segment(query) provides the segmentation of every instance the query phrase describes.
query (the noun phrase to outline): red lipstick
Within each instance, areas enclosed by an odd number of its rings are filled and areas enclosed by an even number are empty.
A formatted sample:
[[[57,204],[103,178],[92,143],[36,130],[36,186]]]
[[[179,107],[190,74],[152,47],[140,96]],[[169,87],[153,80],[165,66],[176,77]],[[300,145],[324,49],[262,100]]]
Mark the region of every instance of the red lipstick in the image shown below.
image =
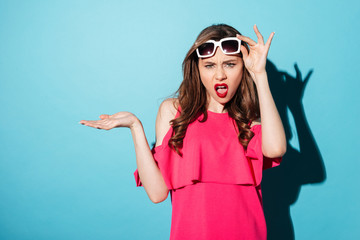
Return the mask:
[[[216,93],[218,96],[218,97],[222,98],[226,97],[228,91],[228,87],[227,84],[223,83],[221,84],[215,84],[214,88]]]

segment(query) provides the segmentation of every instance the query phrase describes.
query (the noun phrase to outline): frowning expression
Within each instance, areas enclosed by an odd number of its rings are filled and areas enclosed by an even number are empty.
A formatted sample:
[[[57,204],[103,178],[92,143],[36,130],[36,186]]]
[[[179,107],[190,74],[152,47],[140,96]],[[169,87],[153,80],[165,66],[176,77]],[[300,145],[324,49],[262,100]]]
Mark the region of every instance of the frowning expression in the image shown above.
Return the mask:
[[[217,49],[215,54],[211,57],[207,58],[200,58],[198,62],[198,66],[201,80],[206,89],[207,93],[208,103],[213,103],[214,101],[223,105],[230,101],[236,93],[237,90],[243,75],[243,62],[242,58],[237,55],[228,55],[224,54],[221,50]]]

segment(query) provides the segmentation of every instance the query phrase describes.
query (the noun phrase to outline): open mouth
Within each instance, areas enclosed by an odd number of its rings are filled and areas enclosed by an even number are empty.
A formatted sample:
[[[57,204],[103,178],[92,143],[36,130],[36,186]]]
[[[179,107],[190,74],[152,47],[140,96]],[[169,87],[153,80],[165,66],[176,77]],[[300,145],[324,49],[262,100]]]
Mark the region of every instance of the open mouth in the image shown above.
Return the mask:
[[[215,84],[214,88],[216,92],[217,95],[221,98],[227,97],[226,96],[228,91],[228,87],[227,84],[223,83],[221,84]]]

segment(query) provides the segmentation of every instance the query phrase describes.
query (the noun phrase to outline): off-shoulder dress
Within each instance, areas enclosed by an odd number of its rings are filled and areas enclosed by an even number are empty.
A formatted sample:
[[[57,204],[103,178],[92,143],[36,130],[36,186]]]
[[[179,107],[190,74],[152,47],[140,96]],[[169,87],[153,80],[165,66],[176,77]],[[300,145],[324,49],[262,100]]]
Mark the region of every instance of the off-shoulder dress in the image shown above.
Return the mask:
[[[236,124],[227,113],[215,113],[207,110],[208,116],[206,122],[200,122],[203,116],[189,124],[183,143],[182,153],[184,157],[181,157],[167,145],[173,131],[171,127],[163,140],[162,145],[156,147],[152,150],[155,161],[156,161],[171,195],[172,207],[172,216],[170,240],[209,240],[213,239],[220,240],[266,240],[266,225],[262,205],[261,185],[262,170],[280,165],[281,158],[271,159],[263,157],[261,143],[261,125],[256,125],[251,128],[255,135],[250,141],[246,151],[238,141]],[[142,185],[137,171],[134,172],[137,187]]]

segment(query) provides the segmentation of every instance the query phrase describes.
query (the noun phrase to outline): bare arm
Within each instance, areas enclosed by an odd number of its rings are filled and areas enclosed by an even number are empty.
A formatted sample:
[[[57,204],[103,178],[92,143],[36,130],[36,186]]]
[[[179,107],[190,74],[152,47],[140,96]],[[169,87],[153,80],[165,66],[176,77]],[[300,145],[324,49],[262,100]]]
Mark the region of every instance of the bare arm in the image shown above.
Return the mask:
[[[148,196],[152,202],[157,203],[164,201],[168,195],[168,189],[166,185],[162,175],[154,159],[145,135],[143,127],[140,120],[136,119],[134,126],[130,128],[132,135],[135,149],[136,157],[136,161],[139,175],[143,186]]]
[[[143,186],[147,194],[152,202],[157,203],[164,201],[168,195],[168,189],[161,173],[154,159],[147,141],[141,121],[134,115],[128,112],[120,112],[113,115],[100,115],[101,120],[89,121],[83,120],[79,122],[84,125],[100,129],[110,130],[110,129],[118,127],[126,127],[130,128],[134,143],[138,172]],[[169,122],[175,115],[176,111],[172,110],[168,100],[161,104],[156,121],[156,131],[157,139],[163,139],[170,126]]]
[[[257,82],[257,88],[259,100],[262,130],[262,150],[264,155],[270,158],[280,157],[284,155],[286,151],[286,139],[284,130],[283,125],[278,112],[269,88],[267,75],[265,71],[265,73],[255,75]]]
[[[155,162],[147,141],[140,121],[139,121],[134,128],[131,128],[131,132],[133,137],[136,155],[136,158],[139,175],[142,183],[150,199],[155,203],[162,202],[167,198],[168,194],[168,189],[161,173]],[[160,106],[157,116],[156,121],[156,146],[161,145],[163,139],[167,132],[171,127],[169,122],[175,117],[176,110],[171,99],[167,99]]]
[[[262,151],[265,156],[271,158],[279,157],[285,154],[286,150],[286,139],[284,129],[279,115],[270,91],[266,70],[265,69],[267,56],[274,33],[272,33],[265,44],[263,37],[260,33],[256,25],[254,25],[254,30],[258,38],[258,43],[248,37],[240,35],[236,37],[249,44],[250,52],[243,46],[241,46],[241,51],[243,55],[244,65],[251,75],[256,85],[259,99],[262,130]]]

